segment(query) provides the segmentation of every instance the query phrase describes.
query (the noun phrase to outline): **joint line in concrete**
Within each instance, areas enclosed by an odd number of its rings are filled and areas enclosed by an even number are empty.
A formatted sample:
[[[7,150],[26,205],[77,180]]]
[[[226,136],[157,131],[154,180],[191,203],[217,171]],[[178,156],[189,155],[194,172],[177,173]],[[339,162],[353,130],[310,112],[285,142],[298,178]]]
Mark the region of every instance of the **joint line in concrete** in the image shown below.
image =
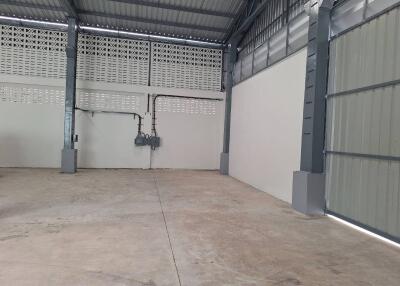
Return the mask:
[[[179,271],[177,265],[175,256],[172,244],[168,227],[165,214],[164,211],[161,199],[161,197],[160,193],[156,176],[154,176],[154,182],[157,193],[160,206],[164,222],[166,232],[168,239],[171,252],[174,263],[175,268],[179,284],[179,286],[182,286]]]

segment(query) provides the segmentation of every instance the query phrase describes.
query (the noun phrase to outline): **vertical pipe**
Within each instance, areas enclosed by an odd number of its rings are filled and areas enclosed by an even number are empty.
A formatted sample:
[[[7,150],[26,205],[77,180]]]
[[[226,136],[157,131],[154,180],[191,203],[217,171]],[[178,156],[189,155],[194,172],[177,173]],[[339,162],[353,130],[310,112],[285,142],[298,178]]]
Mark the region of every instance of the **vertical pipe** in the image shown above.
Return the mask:
[[[77,22],[76,18],[68,18],[68,38],[66,50],[67,60],[66,82],[65,99],[64,131],[64,147],[62,151],[61,171],[65,173],[76,173],[77,157],[77,151],[74,147],[75,119],[76,86],[77,51],[77,43],[78,39]]]

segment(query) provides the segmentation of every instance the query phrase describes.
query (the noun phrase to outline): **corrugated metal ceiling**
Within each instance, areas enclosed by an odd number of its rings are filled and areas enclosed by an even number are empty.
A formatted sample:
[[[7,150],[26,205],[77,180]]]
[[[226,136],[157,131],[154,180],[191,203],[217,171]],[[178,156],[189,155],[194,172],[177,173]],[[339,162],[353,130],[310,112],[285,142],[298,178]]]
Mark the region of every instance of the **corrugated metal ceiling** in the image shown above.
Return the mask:
[[[82,24],[89,26],[118,29],[142,33],[222,43],[229,34],[230,28],[241,12],[247,1],[243,0],[72,0]],[[1,0],[0,5],[0,15],[61,22],[66,22],[67,13],[63,3],[69,0]]]

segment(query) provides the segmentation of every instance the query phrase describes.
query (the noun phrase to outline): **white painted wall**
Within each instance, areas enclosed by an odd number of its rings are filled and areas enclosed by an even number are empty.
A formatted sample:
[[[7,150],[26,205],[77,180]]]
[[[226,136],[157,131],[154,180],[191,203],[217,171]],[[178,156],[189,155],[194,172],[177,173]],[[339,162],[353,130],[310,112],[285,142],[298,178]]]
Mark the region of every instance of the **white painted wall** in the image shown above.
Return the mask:
[[[156,116],[156,125],[158,134],[161,138],[161,146],[153,151],[147,146],[135,146],[134,141],[137,131],[138,119],[130,115],[103,113],[92,113],[77,111],[76,116],[76,132],[79,136],[78,149],[78,166],[85,168],[166,168],[193,169],[219,169],[219,155],[222,149],[224,105],[224,101],[213,102],[217,107],[216,114],[193,114],[185,112],[167,111],[157,111]],[[141,109],[136,112],[145,116],[142,127],[142,131],[151,134],[151,113],[146,113],[146,109],[143,104]],[[186,91],[187,96],[206,97],[200,91]],[[182,93],[170,91],[164,93],[174,95]],[[218,94],[209,94],[214,99]],[[179,110],[187,110],[181,105]],[[150,112],[152,107],[152,98],[150,104]],[[180,105],[184,99],[173,99],[181,100]]]
[[[0,167],[59,167],[61,159],[61,151],[63,144],[63,121],[64,107],[59,105],[25,104],[2,102],[0,97]]]
[[[92,113],[76,111],[76,133],[80,137],[76,147],[78,151],[78,167],[85,168],[149,168],[151,164],[155,168],[217,169],[219,165],[219,155],[222,148],[224,101],[218,101],[216,115],[194,114],[183,112],[157,112],[157,128],[161,137],[161,147],[151,154],[149,146],[139,147],[134,145],[134,140],[137,134],[138,119],[130,115],[103,113]],[[63,146],[63,124],[64,113],[62,80],[48,80],[41,78],[0,75],[0,167],[41,167],[60,168],[61,150]],[[138,102],[136,112],[145,116],[142,129],[146,134],[151,132],[151,113],[147,113],[147,93],[158,93],[182,96],[224,98],[223,93],[219,92],[182,89],[130,86],[129,88],[125,85],[78,81],[78,87],[102,94],[111,90],[114,94],[131,92],[135,97],[143,97]],[[41,91],[32,96],[32,90]],[[44,100],[49,93],[51,100]],[[58,95],[53,91],[59,91]]]
[[[148,168],[149,152],[148,148],[136,147],[134,144],[134,140],[137,133],[137,128],[138,118],[134,119],[132,115],[101,113],[92,113],[76,111],[76,132],[79,136],[79,141],[76,146],[78,150],[78,166],[84,168]]]
[[[294,170],[299,170],[300,164],[302,121],[306,64],[306,48],[235,86],[233,90],[229,172],[231,176],[251,185],[276,197],[290,203],[292,198],[292,175]]]
[[[163,168],[210,169],[214,170],[219,168],[219,158],[222,150],[223,134],[223,125],[224,101],[220,101],[211,103],[217,105],[217,111],[215,115],[199,114],[193,114],[166,112],[156,112],[157,122],[157,130],[158,134],[161,138],[161,147],[152,152],[152,158],[151,165],[155,168]]]

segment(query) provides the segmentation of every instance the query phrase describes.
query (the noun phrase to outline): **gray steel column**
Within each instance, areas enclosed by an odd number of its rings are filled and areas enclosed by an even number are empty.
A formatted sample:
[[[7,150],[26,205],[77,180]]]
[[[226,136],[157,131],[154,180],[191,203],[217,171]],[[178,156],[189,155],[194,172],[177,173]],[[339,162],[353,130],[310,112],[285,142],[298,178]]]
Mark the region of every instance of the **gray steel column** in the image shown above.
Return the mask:
[[[293,183],[293,191],[292,204],[295,209],[306,214],[314,214],[323,213],[325,208],[325,195],[324,158],[325,122],[325,114],[326,106],[325,97],[327,90],[328,64],[329,56],[329,36],[330,14],[334,0],[310,0],[308,44],[305,90],[303,118],[303,123],[301,155],[300,171],[294,172]]]
[[[74,147],[75,127],[75,113],[76,91],[76,77],[77,55],[77,43],[78,39],[77,20],[74,18],[68,18],[68,41],[66,49],[67,59],[66,87],[65,94],[65,105],[64,128],[64,146],[62,153],[61,171],[65,173],[75,173],[77,168],[77,151]]]
[[[228,176],[229,170],[229,152],[230,136],[231,114],[232,93],[233,81],[233,75],[234,65],[237,55],[237,44],[235,40],[234,42],[229,44],[228,52],[225,55],[226,72],[225,83],[226,98],[225,101],[225,111],[224,128],[223,151],[220,158],[220,173]]]

